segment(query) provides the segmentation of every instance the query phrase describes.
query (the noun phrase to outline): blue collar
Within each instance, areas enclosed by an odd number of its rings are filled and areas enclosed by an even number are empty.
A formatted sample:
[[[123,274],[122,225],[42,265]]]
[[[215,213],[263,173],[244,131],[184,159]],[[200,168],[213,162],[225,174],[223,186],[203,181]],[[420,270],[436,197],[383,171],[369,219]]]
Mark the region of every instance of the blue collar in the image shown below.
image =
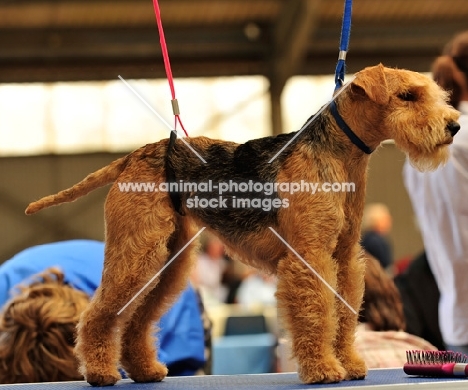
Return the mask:
[[[362,141],[351,129],[346,123],[343,118],[339,115],[334,99],[330,104],[330,110],[337,124],[348,137],[353,144],[355,145],[365,153],[370,154],[374,151]]]

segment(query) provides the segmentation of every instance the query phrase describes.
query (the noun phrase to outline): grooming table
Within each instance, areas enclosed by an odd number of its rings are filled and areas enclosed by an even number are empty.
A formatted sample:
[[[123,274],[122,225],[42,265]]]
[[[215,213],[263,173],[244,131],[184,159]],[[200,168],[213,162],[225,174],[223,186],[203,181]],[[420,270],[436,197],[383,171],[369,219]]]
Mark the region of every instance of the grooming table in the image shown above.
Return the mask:
[[[137,384],[130,380],[122,380],[112,387],[106,389],[127,390],[251,390],[303,390],[326,389],[330,390],[364,388],[369,389],[402,390],[414,387],[418,389],[433,389],[468,390],[468,379],[460,378],[430,378],[410,377],[405,374],[402,369],[371,369],[366,379],[357,381],[347,381],[336,384],[305,385],[300,382],[296,373],[264,374],[223,376],[221,375],[167,378],[161,383]],[[84,381],[65,382],[30,384],[0,385],[0,390],[10,389],[15,390],[89,390],[93,388]]]

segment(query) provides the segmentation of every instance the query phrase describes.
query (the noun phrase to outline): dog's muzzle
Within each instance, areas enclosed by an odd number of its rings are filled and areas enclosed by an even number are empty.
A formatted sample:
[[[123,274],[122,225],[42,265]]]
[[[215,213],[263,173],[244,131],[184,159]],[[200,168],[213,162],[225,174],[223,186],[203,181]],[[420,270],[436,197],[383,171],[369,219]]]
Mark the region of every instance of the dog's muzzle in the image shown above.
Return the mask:
[[[457,122],[453,121],[447,124],[447,128],[449,131],[452,137],[455,136],[460,129],[460,125]]]

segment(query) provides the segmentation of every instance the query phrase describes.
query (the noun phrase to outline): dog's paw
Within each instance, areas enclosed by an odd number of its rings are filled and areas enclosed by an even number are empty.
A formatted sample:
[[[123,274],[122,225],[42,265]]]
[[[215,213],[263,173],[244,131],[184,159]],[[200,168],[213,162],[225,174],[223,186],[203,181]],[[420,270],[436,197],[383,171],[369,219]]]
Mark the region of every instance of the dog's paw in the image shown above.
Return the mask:
[[[133,373],[128,373],[128,376],[134,381],[138,383],[159,382],[163,380],[167,376],[168,370],[166,366],[161,363],[155,361],[151,366],[146,369],[141,369],[137,371],[139,372]]]
[[[342,364],[345,369],[347,373],[345,379],[346,380],[360,380],[365,378],[368,370],[365,362],[362,358],[357,355],[353,355],[353,356],[343,360]]]
[[[117,381],[121,379],[121,375],[120,375],[117,370],[115,374],[106,374],[108,375],[100,374],[96,374],[88,373],[85,377],[87,382],[92,386],[97,386],[101,387],[106,386],[110,386],[114,385]]]
[[[308,384],[317,383],[331,383],[343,381],[346,377],[346,371],[337,359],[331,357],[320,361],[310,361],[300,365],[298,369],[298,374],[301,381]]]

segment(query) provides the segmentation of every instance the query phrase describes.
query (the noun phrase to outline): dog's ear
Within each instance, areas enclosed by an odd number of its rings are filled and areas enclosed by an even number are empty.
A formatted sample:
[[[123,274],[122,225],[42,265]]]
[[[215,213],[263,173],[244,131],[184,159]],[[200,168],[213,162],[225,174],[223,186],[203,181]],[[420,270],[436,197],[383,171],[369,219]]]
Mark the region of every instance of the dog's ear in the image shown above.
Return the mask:
[[[378,104],[383,105],[388,103],[390,97],[387,83],[385,75],[385,67],[381,64],[375,66],[366,68],[357,74],[355,79],[351,83],[350,87],[353,93],[357,95],[366,96],[370,99]]]

